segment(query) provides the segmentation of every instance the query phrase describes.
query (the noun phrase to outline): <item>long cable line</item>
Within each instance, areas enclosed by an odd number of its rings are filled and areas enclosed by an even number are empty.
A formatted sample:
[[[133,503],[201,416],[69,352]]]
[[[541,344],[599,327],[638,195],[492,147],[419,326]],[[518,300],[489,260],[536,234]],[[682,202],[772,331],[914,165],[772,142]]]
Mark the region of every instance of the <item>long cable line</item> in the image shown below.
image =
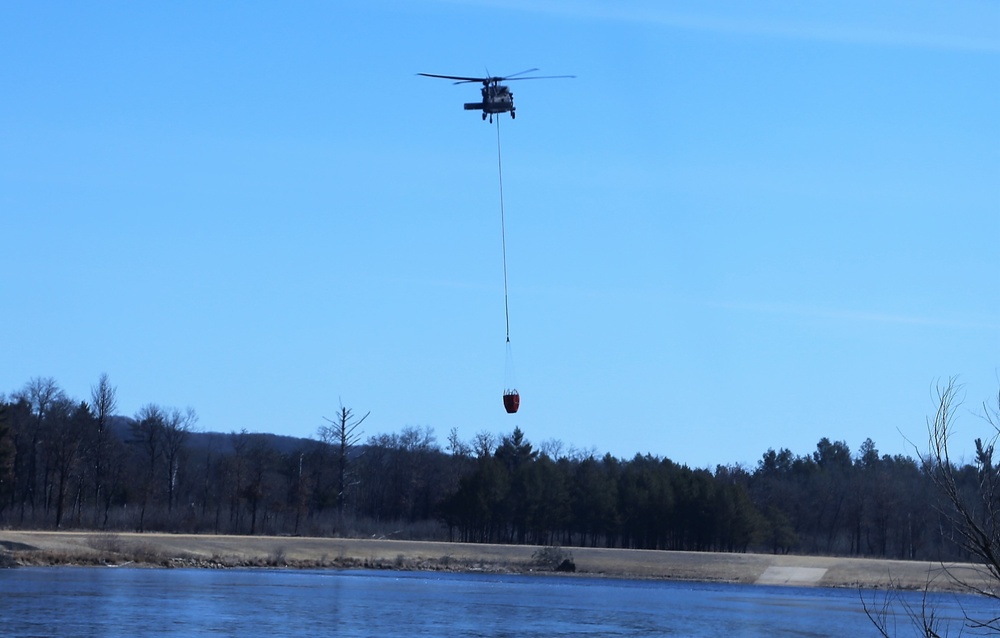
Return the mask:
[[[510,340],[509,317],[508,291],[506,257],[505,232],[502,167],[501,154],[500,131],[500,117],[496,117],[497,127],[498,169],[499,178],[500,196],[501,228],[503,263],[504,291],[505,320],[506,324],[506,341],[509,345]]]
[[[517,412],[520,404],[520,397],[513,379],[513,360],[511,350],[507,275],[506,254],[505,220],[503,194],[502,161],[501,152],[499,116],[497,119],[497,135],[498,169],[500,189],[501,231],[503,262],[505,319],[506,323],[506,355],[505,388],[503,399],[504,408],[509,415]]]

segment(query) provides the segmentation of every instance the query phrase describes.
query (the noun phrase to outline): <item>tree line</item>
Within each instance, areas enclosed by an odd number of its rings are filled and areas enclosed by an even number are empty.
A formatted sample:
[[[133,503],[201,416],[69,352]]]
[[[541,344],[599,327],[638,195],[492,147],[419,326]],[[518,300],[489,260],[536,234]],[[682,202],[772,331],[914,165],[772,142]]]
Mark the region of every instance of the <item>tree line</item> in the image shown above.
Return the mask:
[[[225,434],[198,432],[196,412],[147,404],[131,416],[118,415],[116,389],[103,374],[86,400],[70,399],[52,378],[35,378],[0,401],[0,527],[161,531],[199,533],[370,536],[472,542],[706,551],[834,554],[932,560],[964,558],[968,551],[946,540],[957,531],[933,479],[940,468],[929,459],[882,455],[869,438],[854,453],[845,442],[822,438],[807,455],[769,448],[754,467],[721,464],[713,470],[688,467],[652,453],[623,459],[591,452],[565,451],[559,442],[549,441],[536,448],[519,428],[508,434],[479,433],[470,441],[461,440],[454,429],[443,448],[431,428],[405,427],[398,433],[363,436],[364,418],[341,406],[311,440],[242,431]],[[976,492],[985,464],[992,468],[992,446],[967,465],[949,465],[955,491]]]

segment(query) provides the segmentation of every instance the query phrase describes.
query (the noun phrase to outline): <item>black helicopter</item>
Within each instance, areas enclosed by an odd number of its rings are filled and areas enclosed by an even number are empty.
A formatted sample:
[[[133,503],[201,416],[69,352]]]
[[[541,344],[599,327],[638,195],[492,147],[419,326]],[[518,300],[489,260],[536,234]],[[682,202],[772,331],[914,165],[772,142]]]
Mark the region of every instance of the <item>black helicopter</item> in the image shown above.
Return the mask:
[[[509,112],[512,119],[515,118],[515,109],[513,101],[513,93],[502,82],[516,80],[541,79],[575,78],[571,75],[516,77],[527,73],[536,72],[540,69],[530,69],[507,76],[481,77],[471,77],[418,73],[422,76],[455,80],[454,84],[480,82],[484,85],[481,90],[482,101],[463,104],[465,110],[482,110],[482,120],[488,119],[492,123],[494,114]]]

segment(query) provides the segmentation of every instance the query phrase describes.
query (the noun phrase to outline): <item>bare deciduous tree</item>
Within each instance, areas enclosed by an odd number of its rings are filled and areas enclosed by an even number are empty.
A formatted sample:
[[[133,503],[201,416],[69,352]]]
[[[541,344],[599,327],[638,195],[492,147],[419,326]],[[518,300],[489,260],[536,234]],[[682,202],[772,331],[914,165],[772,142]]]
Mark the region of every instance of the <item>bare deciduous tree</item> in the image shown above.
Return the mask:
[[[189,407],[183,412],[177,409],[172,409],[164,415],[162,432],[162,446],[166,472],[167,497],[167,506],[168,512],[172,512],[175,504],[175,497],[182,456],[188,437],[198,420],[197,416],[193,408]]]
[[[460,439],[457,428],[453,427],[450,431],[448,437],[448,445],[446,449],[455,457],[466,458],[472,454],[472,447],[467,443]]]
[[[993,463],[993,453],[1000,434],[1000,391],[995,405],[984,403],[981,417],[993,431],[985,441],[980,438],[975,439],[976,456],[974,481],[969,481],[952,461],[949,447],[961,401],[962,387],[953,376],[943,385],[935,389],[936,410],[933,418],[928,419],[928,454],[924,459],[924,468],[944,497],[941,514],[947,522],[943,529],[949,530],[951,540],[976,562],[978,573],[972,577],[961,576],[944,566],[944,573],[951,581],[970,593],[1000,601],[1000,469]],[[932,579],[929,575],[922,604],[918,607],[897,599],[906,615],[923,636],[933,638],[942,635],[942,622],[932,605],[928,605],[926,593],[930,588]],[[887,638],[891,635],[889,624],[893,600],[890,593],[880,607],[865,608],[866,612],[881,634]],[[966,625],[974,629],[992,634],[1000,633],[1000,617],[976,618],[966,615]]]
[[[163,454],[162,446],[165,417],[164,410],[155,404],[148,404],[141,407],[132,426],[132,443],[138,446],[140,462],[144,468],[140,471],[141,478],[139,486],[140,498],[140,508],[139,519],[137,528],[139,532],[145,531],[146,514],[150,498],[155,485],[156,472]]]
[[[230,513],[230,525],[235,532],[240,533],[241,515],[240,499],[243,498],[244,484],[247,472],[247,457],[250,444],[250,436],[245,428],[238,432],[233,432],[229,435],[234,454],[228,460],[226,471],[226,478],[229,485]]]
[[[539,447],[541,453],[546,455],[550,458],[556,460],[565,456],[564,451],[566,447],[562,440],[551,438],[542,442]]]
[[[242,493],[250,509],[250,535],[255,535],[258,530],[258,518],[267,496],[267,478],[275,462],[277,455],[262,437],[251,438],[247,455],[247,481]]]
[[[949,440],[953,433],[962,388],[953,377],[945,386],[937,389],[938,407],[933,420],[929,420],[930,468],[933,481],[946,497],[948,506],[943,513],[954,532],[953,540],[977,562],[988,577],[989,586],[985,586],[977,580],[955,578],[959,584],[973,593],[1000,600],[996,585],[1000,584],[1000,468],[993,464],[993,452],[1000,433],[1000,392],[995,405],[983,404],[981,417],[993,431],[985,442],[980,438],[975,439],[977,475],[974,489],[967,489],[960,480],[949,454]],[[977,627],[1000,634],[1000,617],[988,620],[975,622]]]
[[[35,497],[37,489],[37,463],[43,422],[52,405],[59,400],[65,399],[65,394],[53,378],[45,378],[37,377],[30,380],[20,392],[15,394],[15,398],[22,399],[30,404],[34,417],[34,422],[30,434],[23,443],[22,450],[17,453],[26,458],[26,467],[23,468],[28,480],[24,481],[20,502],[20,519],[24,522],[26,505],[30,505],[33,513],[35,508]]]
[[[323,417],[329,424],[320,426],[319,431],[319,439],[334,450],[336,465],[336,501],[338,516],[338,526],[343,524],[343,513],[347,490],[350,486],[348,467],[349,463],[349,451],[361,440],[362,432],[358,431],[358,427],[369,416],[370,412],[359,418],[354,418],[352,411],[341,404],[337,418],[333,420]]]
[[[909,627],[915,635],[925,638],[941,638],[948,635],[948,628],[943,618],[939,616],[929,599],[930,587],[934,579],[929,573],[927,582],[922,593],[919,605],[899,596],[899,588],[890,580],[889,587],[884,593],[881,602],[876,597],[869,603],[862,597],[862,603],[865,613],[883,638],[894,638],[902,629],[901,625]],[[896,614],[896,606],[902,610],[902,614]]]
[[[109,429],[109,422],[117,407],[117,390],[111,383],[108,375],[104,373],[100,377],[97,385],[91,388],[91,407],[94,417],[96,427],[90,449],[93,472],[95,504],[103,503],[102,497],[106,490],[107,472],[112,441]],[[100,507],[94,507],[95,526],[99,525],[97,519],[100,515]],[[107,515],[107,509],[105,509],[105,523]]]
[[[68,486],[72,476],[76,474],[81,456],[80,451],[89,424],[93,417],[87,404],[83,403],[75,405],[68,399],[62,399],[53,403],[44,423],[45,435],[43,447],[46,469],[46,477],[52,476],[51,485],[47,477],[44,491],[48,494],[54,491],[55,504],[55,524],[57,528],[62,525]]]
[[[486,431],[481,431],[475,435],[472,445],[472,447],[477,458],[488,458],[492,456],[498,445],[497,438],[493,433]]]

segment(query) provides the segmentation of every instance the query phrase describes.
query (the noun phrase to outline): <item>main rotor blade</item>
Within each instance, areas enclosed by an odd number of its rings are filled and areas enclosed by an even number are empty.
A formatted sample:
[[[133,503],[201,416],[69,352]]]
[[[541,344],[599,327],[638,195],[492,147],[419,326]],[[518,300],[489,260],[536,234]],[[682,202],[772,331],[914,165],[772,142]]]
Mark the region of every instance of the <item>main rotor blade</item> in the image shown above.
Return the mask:
[[[485,82],[490,80],[493,78],[480,78],[460,76],[456,76],[422,73],[418,73],[417,75],[428,77],[456,80],[461,81],[455,83],[470,82]]]
[[[575,75],[560,75],[558,76],[537,76],[518,78],[520,77],[515,77],[505,78],[505,80],[509,80],[513,81],[518,80],[544,79],[552,79],[571,78],[575,78]]]
[[[532,68],[507,76],[478,77],[458,76],[423,73],[418,73],[417,75],[428,77],[455,80],[454,84],[471,83],[497,83],[510,80],[549,79],[576,78],[572,75],[545,76],[515,77],[521,75],[540,70],[536,68]]]
[[[531,69],[526,70],[516,73],[512,74],[502,78],[497,79],[504,80],[509,79],[519,75],[540,70],[536,68]]]

